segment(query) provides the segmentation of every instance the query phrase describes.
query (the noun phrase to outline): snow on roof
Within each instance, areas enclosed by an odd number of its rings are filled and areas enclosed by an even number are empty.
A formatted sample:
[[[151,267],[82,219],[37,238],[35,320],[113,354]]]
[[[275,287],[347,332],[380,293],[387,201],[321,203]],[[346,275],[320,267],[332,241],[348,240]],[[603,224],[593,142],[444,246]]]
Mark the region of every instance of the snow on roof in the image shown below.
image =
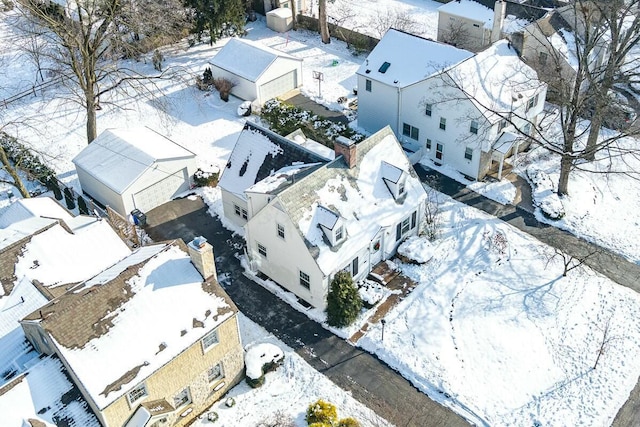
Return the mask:
[[[19,321],[27,315],[44,305],[48,301],[27,278],[22,278],[13,288],[10,295],[0,299],[0,348],[0,372],[5,372],[12,369],[18,374],[22,373],[30,363],[39,356],[27,342]]]
[[[575,34],[572,32],[565,29],[560,29],[549,37],[548,36],[549,41],[556,52],[562,56],[569,65],[575,70],[577,70],[579,66],[579,61],[576,55],[576,47]]]
[[[340,218],[339,214],[321,205],[317,205],[316,211],[315,218],[318,224],[330,230],[332,230]]]
[[[381,171],[383,179],[387,180],[396,184],[400,179],[403,173],[403,170],[383,160],[381,166]]]
[[[326,162],[326,159],[287,139],[270,131],[247,122],[244,129],[240,134],[218,184],[221,188],[234,194],[243,199],[247,198],[244,193],[248,188],[288,166],[305,164],[309,165],[320,162]],[[253,191],[259,191],[255,187]]]
[[[56,220],[47,218],[33,217],[9,225],[9,226],[0,230],[0,251],[19,241],[27,237],[56,223]]]
[[[470,20],[482,22],[485,28],[491,29],[493,24],[494,12],[493,10],[475,1],[469,0],[455,0],[447,3],[442,6],[438,7],[438,12],[443,12],[452,15],[458,16]]]
[[[394,226],[412,212],[426,197],[425,191],[403,150],[390,128],[386,127],[356,146],[357,162],[355,168],[349,169],[341,157],[315,171],[310,175],[277,195],[293,221],[309,244],[318,248],[316,261],[321,270],[327,275],[342,267],[346,260],[350,260],[365,244],[371,240],[381,227]],[[323,233],[318,226],[326,220],[326,211],[323,206],[333,211],[334,223],[336,214],[343,218],[347,237],[338,247],[330,247],[323,237]],[[383,161],[399,168],[406,172],[408,176],[405,186],[406,198],[401,202],[396,201],[383,181]]]
[[[92,223],[71,233],[58,224],[40,233],[33,236],[25,246],[15,265],[15,277],[26,277],[33,281],[37,279],[44,287],[53,288],[81,282],[93,276],[131,253],[128,247],[106,221],[94,218]]]
[[[246,192],[263,193],[273,193],[281,189],[282,187],[295,181],[297,175],[312,168],[321,164],[322,163],[314,163],[312,164],[302,164],[289,166],[282,168],[271,175],[258,182],[245,190]]]
[[[29,369],[26,375],[17,378],[0,388],[0,424],[4,427],[21,427],[35,425],[27,422],[33,420],[42,422],[47,427],[56,425],[56,420],[68,420],[69,425],[88,427],[100,427],[99,423],[84,401],[79,397],[70,401],[68,399],[74,386],[70,383],[66,375],[61,361],[56,358],[46,358]],[[65,394],[67,398],[63,400]]]
[[[449,73],[451,77],[489,121],[498,122],[503,117],[493,112],[506,112],[516,108],[516,103],[525,102],[538,91],[543,84],[538,80],[536,72],[522,61],[507,40],[500,40],[485,50],[458,65]]]
[[[93,401],[101,410],[123,395],[186,349],[197,343],[203,336],[234,315],[237,310],[229,298],[216,283],[205,282],[190,260],[185,244],[179,240],[168,244],[152,245],[161,249],[144,250],[148,258],[142,262],[134,251],[133,255],[139,263],[125,270],[116,278],[107,283],[90,287],[81,287],[82,291],[68,293],[41,309],[43,327],[49,332],[61,354],[71,367]],[[82,324],[69,328],[70,321],[79,317],[84,319]],[[124,259],[121,265],[131,265],[131,261]]]
[[[405,87],[423,80],[456,64],[473,56],[471,52],[448,45],[402,32],[394,29],[389,29],[358,70],[356,74],[396,87]],[[385,63],[390,65],[385,67]]]
[[[11,224],[28,218],[37,217],[61,219],[67,221],[73,218],[71,214],[50,197],[36,197],[25,199],[19,199],[4,209],[0,213],[0,228],[6,228]]]
[[[300,61],[303,60],[259,43],[248,40],[236,38],[230,38],[227,42],[214,57],[211,64],[255,83],[259,78],[272,64],[279,57]]]
[[[319,155],[329,160],[333,160],[335,157],[335,150],[307,137],[300,128],[286,136],[286,138]]]
[[[73,159],[73,163],[116,192],[122,194],[131,184],[157,161],[184,158],[194,158],[195,154],[160,134],[147,127],[139,127],[124,129],[108,129],[103,132]]]
[[[519,18],[513,15],[507,15],[503,21],[502,32],[506,34],[511,34],[521,32],[525,29],[525,27],[531,23],[531,21],[523,18]]]
[[[271,15],[276,16],[280,18],[291,18],[292,16],[292,9],[285,7],[280,7],[267,12],[267,15]]]
[[[508,152],[517,140],[522,139],[519,135],[512,132],[503,132],[497,139],[493,145],[492,149],[504,155]]]

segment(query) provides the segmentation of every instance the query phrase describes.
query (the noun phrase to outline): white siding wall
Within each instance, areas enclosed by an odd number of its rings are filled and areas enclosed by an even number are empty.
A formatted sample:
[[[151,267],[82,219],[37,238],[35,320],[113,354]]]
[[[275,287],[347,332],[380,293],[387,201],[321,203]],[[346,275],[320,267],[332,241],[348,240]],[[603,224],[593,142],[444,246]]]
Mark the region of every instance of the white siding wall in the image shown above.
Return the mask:
[[[455,31],[459,29],[466,33],[464,38],[458,35],[455,39],[457,47],[474,51],[477,51],[490,44],[490,38],[491,30],[484,27],[484,22],[479,20],[474,20],[464,17],[449,14],[445,12],[438,11],[438,21],[437,40],[443,42],[450,36],[452,29]]]
[[[134,195],[140,191],[181,170],[186,167],[189,180],[193,175],[197,167],[195,157],[183,159],[159,161],[156,166],[145,171],[122,195],[124,206],[124,215],[128,215],[131,210],[135,209],[134,199]],[[189,182],[187,181],[173,196],[189,189]]]
[[[247,248],[253,266],[278,283],[315,307],[323,309],[326,307],[326,301],[327,283],[322,273],[307,249],[306,245],[287,215],[270,204],[259,212],[252,219],[245,227],[247,243]],[[300,285],[299,276],[301,270],[310,276],[311,289],[309,290]],[[258,253],[257,243],[264,245],[267,250],[267,259]],[[285,227],[285,239],[280,238],[277,233],[277,223]]]
[[[390,124],[393,131],[397,134],[398,100],[398,89],[371,79],[371,91],[366,91],[366,81],[368,78],[364,75],[358,75],[358,125],[367,131],[373,133]]]
[[[249,212],[247,208],[247,201],[228,191],[221,188],[221,196],[223,205],[223,209],[225,217],[231,222],[237,226],[242,227],[246,224],[246,220],[236,214],[235,207],[236,205],[243,209],[247,210],[247,216],[249,217]]]
[[[218,78],[225,78],[236,84],[231,91],[232,94],[240,99],[252,101],[257,99],[257,87],[255,83],[240,77],[235,74],[231,73],[212,64],[211,69],[213,77]]]
[[[409,137],[402,135],[402,123],[406,123],[419,129],[419,141],[426,150],[427,139],[431,139],[431,149],[425,152],[425,156],[435,162],[449,165],[464,174],[474,178],[478,178],[480,155],[483,141],[494,140],[495,136],[487,133],[487,124],[473,104],[467,100],[458,100],[460,93],[454,88],[445,86],[439,78],[433,78],[405,89],[402,98],[400,129],[397,135],[400,141],[412,141]],[[479,129],[477,135],[470,132],[471,119],[479,120]],[[443,145],[442,159],[436,159],[436,147],[438,143]],[[465,158],[466,147],[473,148],[473,153],[471,161]],[[440,129],[440,118],[446,118],[446,130]],[[431,116],[426,115],[426,107],[428,103],[432,103]],[[438,99],[455,99],[457,100],[438,103]]]
[[[77,166],[76,169],[79,181],[83,191],[87,193],[103,205],[109,206],[121,214],[126,214],[125,205],[122,196],[104,185],[83,169]]]

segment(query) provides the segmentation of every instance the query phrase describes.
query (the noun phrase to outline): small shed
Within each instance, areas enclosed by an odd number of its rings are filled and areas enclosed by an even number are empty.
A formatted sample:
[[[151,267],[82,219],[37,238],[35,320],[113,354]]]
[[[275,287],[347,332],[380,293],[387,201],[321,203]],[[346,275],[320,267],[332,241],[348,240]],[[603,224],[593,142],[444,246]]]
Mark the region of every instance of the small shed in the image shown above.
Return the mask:
[[[190,180],[196,169],[195,154],[162,135],[147,127],[125,129],[108,129],[103,132],[73,159],[83,192],[102,204],[107,205],[125,217],[134,209],[146,212],[170,200],[180,193],[190,189]]]
[[[292,10],[286,7],[279,7],[281,8],[274,9],[266,13],[266,17],[267,27],[272,30],[278,32],[283,33],[292,29],[293,25],[293,21]]]
[[[302,86],[302,59],[290,55],[259,43],[235,38],[231,38],[212,60],[211,69],[213,77],[220,78],[227,78],[235,84],[231,91],[232,94],[244,100],[252,101],[257,100],[261,105],[268,100]]]

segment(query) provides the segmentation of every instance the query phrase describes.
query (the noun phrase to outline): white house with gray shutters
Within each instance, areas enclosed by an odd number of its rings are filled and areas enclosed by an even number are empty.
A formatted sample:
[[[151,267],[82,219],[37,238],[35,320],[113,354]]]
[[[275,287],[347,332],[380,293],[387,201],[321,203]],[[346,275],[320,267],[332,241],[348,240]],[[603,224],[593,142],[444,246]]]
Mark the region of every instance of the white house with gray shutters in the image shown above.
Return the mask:
[[[538,80],[536,72],[518,58],[518,54],[506,40],[501,40],[478,54],[428,39],[391,29],[385,35],[358,70],[358,124],[370,133],[389,125],[411,157],[431,160],[435,164],[446,164],[472,179],[480,180],[493,168],[501,175],[504,159],[527,143],[527,135],[538,121],[543,109],[546,93],[546,85]]]
[[[195,154],[164,136],[147,127],[105,130],[90,144],[83,149],[73,160],[83,192],[104,206],[109,206],[126,218],[134,208],[146,212],[170,200],[174,197],[190,188],[191,179],[197,168]]]

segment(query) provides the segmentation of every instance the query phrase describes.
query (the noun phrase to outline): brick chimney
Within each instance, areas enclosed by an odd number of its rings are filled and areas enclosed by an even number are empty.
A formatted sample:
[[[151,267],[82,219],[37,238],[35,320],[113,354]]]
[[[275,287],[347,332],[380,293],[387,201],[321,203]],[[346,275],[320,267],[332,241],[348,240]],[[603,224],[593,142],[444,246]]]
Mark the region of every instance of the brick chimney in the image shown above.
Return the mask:
[[[357,157],[356,143],[348,138],[342,136],[338,136],[334,141],[334,145],[335,157],[342,155],[345,161],[350,169],[356,166],[357,161],[356,157]]]
[[[191,261],[196,268],[203,277],[204,281],[212,277],[217,280],[216,268],[212,246],[207,242],[206,238],[200,236],[195,238],[187,245]]]
[[[505,17],[506,9],[506,2],[501,0],[496,0],[494,7],[494,14],[492,30],[491,35],[491,43],[495,43],[497,41],[501,39],[502,33],[502,29]]]

